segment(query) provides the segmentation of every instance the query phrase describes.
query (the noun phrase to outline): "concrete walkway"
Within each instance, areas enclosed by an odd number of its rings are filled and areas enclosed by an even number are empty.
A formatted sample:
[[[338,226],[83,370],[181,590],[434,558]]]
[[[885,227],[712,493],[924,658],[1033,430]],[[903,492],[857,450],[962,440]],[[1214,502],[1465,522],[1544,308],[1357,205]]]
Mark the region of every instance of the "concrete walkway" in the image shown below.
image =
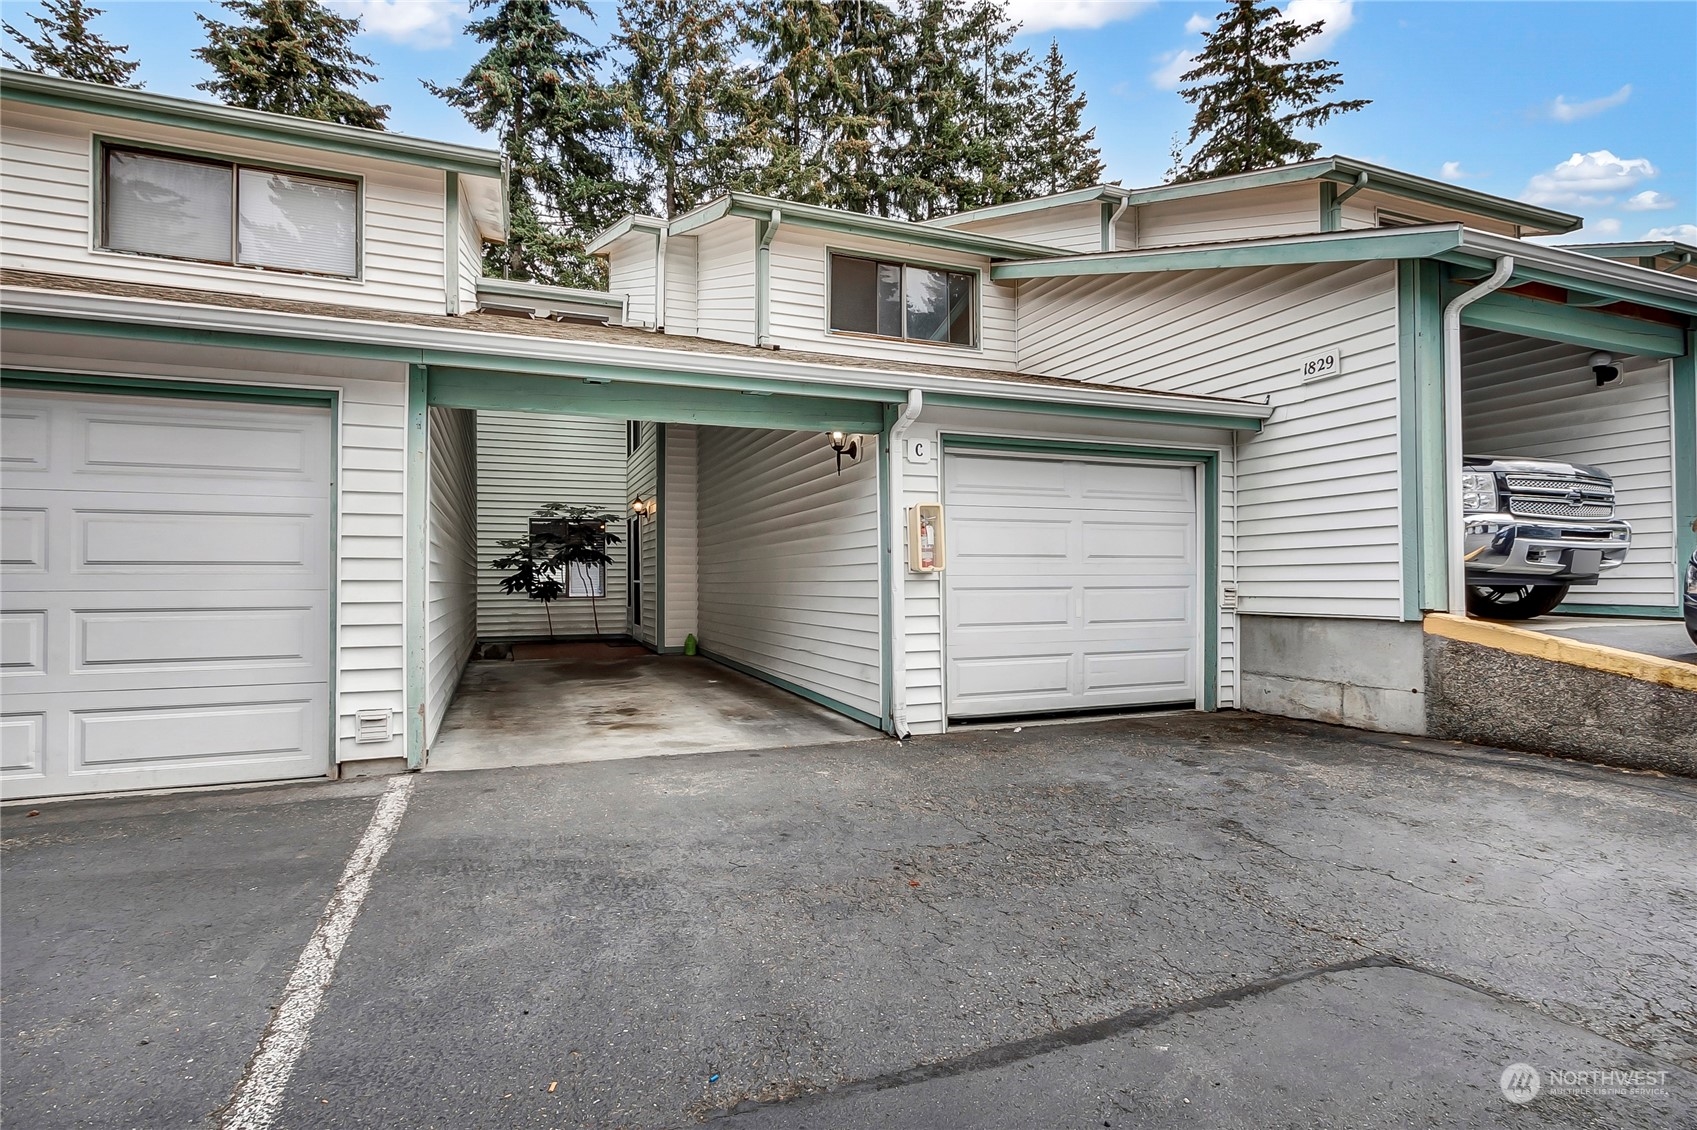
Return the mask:
[[[557,764],[671,754],[776,748],[881,738],[880,732],[805,699],[702,658],[654,654],[644,649],[595,643],[560,649],[566,657],[548,660],[479,661],[469,664],[428,758],[428,770],[459,770]]]
[[[1241,716],[1176,715],[933,738],[345,782],[5,809],[0,938],[5,969],[3,1122],[18,1127],[215,1127],[256,1051],[319,917],[387,792],[410,783],[410,805],[375,875],[309,1030],[263,1130],[506,1127],[929,1127],[1660,1127],[1697,1125],[1697,905],[1692,894],[1697,784],[1443,743]],[[1538,1069],[1543,1090],[1523,1107],[1505,1099],[1499,1080],[1516,1061]],[[1582,1092],[1584,1072],[1617,1072],[1631,1084]]]

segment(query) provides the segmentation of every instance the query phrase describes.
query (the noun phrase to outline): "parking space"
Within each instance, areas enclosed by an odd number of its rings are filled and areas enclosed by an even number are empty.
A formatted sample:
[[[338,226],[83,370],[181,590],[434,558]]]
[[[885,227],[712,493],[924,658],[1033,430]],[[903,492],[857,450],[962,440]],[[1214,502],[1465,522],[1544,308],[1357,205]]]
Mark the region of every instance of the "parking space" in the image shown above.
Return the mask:
[[[1548,616],[1524,624],[1529,629],[1583,642],[1598,644],[1654,657],[1697,664],[1697,649],[1681,621]]]
[[[1663,1095],[1537,1099],[1530,1124],[1671,1125],[1697,1112],[1689,886],[1691,782],[1265,718],[1177,715],[1068,726],[964,731],[947,737],[422,776],[350,936],[272,1124],[280,1127],[679,1126],[726,1114],[762,1126],[1262,1123],[1282,1110],[1311,1125],[1496,1124],[1511,1113],[1496,1084],[1506,1064],[1668,1072]],[[6,814],[7,1122],[16,1125],[214,1125],[382,784],[351,782],[199,796],[77,803]],[[97,941],[66,947],[89,923],[88,899],[105,901]],[[104,970],[122,970],[128,995],[109,991]],[[100,876],[68,899],[65,880]]]

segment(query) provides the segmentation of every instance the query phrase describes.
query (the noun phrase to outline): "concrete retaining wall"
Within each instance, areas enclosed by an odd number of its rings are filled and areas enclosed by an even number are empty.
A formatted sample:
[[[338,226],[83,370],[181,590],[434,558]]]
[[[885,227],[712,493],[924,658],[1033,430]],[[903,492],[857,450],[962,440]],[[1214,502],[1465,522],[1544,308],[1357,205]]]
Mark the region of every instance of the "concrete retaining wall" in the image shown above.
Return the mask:
[[[1347,725],[1372,730],[1420,735],[1426,733],[1424,633],[1420,624],[1394,621],[1242,614],[1238,619],[1242,651],[1242,708],[1257,712]]]
[[[1617,674],[1434,635],[1425,636],[1426,731],[1429,736],[1564,756],[1635,769],[1650,769],[1697,777],[1697,692]]]

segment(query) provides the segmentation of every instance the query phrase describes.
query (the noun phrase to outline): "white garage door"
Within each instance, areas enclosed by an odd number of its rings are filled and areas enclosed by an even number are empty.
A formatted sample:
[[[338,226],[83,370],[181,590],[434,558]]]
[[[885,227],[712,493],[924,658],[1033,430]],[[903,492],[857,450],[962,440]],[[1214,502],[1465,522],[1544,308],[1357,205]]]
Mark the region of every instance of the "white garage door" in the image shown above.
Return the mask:
[[[1199,527],[1196,467],[996,457],[948,453],[944,461],[946,517],[947,706],[950,717],[963,718],[1195,702],[1198,696],[1198,625]]]
[[[8,390],[3,399],[3,530],[0,535],[4,571],[0,793],[9,798],[323,775],[330,765],[330,414],[321,408]]]

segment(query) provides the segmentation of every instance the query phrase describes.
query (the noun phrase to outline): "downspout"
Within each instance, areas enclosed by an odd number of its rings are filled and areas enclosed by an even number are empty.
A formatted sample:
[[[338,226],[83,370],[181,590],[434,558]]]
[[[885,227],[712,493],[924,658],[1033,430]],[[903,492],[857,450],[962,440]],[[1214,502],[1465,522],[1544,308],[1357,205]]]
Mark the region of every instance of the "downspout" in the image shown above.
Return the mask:
[[[757,292],[756,296],[757,344],[761,347],[771,348],[770,317],[770,249],[777,230],[782,221],[781,209],[773,208],[769,220],[760,221],[760,228],[757,245],[756,278]]]
[[[1516,263],[1512,256],[1505,255],[1498,259],[1492,276],[1454,298],[1444,309],[1442,322],[1446,556],[1447,566],[1447,603],[1449,612],[1459,616],[1466,615],[1465,584],[1465,565],[1462,552],[1464,523],[1462,476],[1463,472],[1461,382],[1461,322],[1463,309],[1503,287],[1511,278]]]
[[[654,332],[663,334],[666,321],[666,285],[667,247],[669,232],[669,220],[661,225],[657,238],[656,289],[654,308],[655,312],[655,321]]]
[[[1130,206],[1131,197],[1129,193],[1122,193],[1120,201],[1110,218],[1101,250],[1105,252],[1111,252],[1117,250],[1117,226],[1123,215]],[[1135,239],[1133,243],[1135,249]]]
[[[890,715],[892,736],[904,741],[909,735],[907,721],[905,602],[905,580],[907,565],[902,550],[906,524],[903,492],[904,438],[910,427],[917,419],[923,409],[923,395],[919,389],[909,389],[904,409],[889,428],[887,456],[890,499],[888,541],[891,555],[888,596],[890,612],[889,644],[891,652]]]

